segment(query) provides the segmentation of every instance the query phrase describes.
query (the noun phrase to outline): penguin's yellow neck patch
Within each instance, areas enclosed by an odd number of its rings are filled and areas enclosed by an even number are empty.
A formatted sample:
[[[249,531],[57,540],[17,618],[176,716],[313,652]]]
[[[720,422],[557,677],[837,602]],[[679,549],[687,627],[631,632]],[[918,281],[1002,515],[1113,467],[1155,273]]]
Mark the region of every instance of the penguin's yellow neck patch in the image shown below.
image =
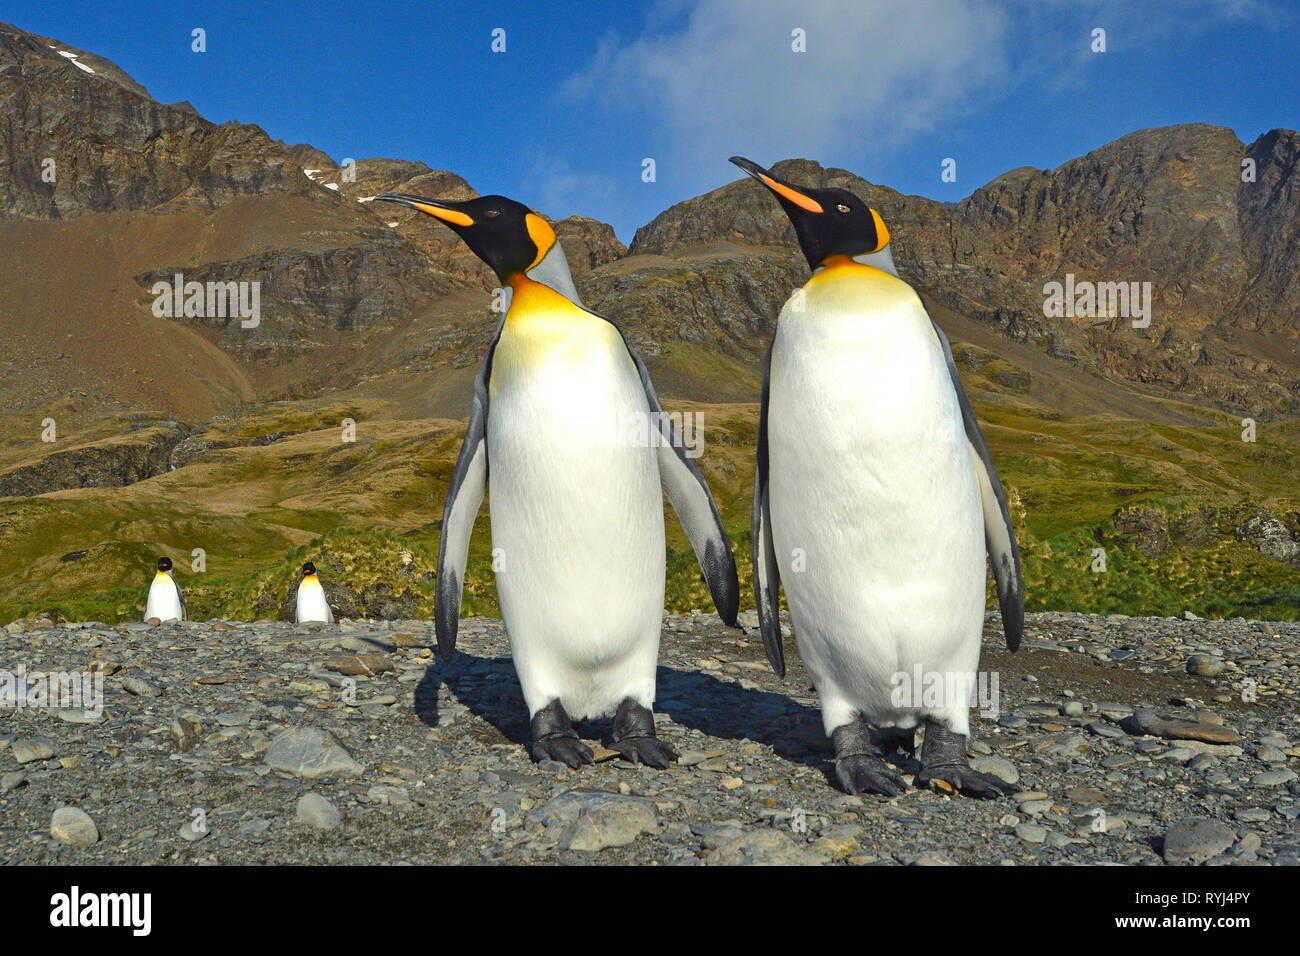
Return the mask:
[[[512,320],[527,319],[538,315],[562,312],[573,312],[586,315],[587,313],[564,296],[543,283],[530,279],[525,275],[519,274],[510,277],[509,282],[512,289],[512,298],[506,321],[509,325]]]
[[[910,290],[910,287],[894,276],[878,268],[861,263],[846,255],[832,255],[823,260],[821,266],[806,283],[805,288],[809,290],[838,286],[841,282],[869,282],[882,293],[896,294],[903,290]]]
[[[493,395],[504,380],[509,380],[523,372],[545,367],[562,371],[557,374],[578,376],[589,374],[590,362],[620,349],[627,356],[615,327],[544,284],[520,275],[511,277],[512,298],[503,329],[494,353],[490,390]]]
[[[861,263],[846,255],[832,255],[823,260],[819,271],[814,274],[811,281],[823,276],[834,275],[841,275],[848,271],[862,270],[869,272],[878,272],[883,271]]]

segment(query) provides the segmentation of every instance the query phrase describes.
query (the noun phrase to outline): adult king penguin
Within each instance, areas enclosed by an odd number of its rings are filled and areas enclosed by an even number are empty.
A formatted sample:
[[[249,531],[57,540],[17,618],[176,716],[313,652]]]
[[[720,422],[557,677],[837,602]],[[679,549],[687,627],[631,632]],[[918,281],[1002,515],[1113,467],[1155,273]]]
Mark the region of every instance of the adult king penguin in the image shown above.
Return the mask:
[[[334,617],[313,562],[309,561],[304,563],[302,570],[302,576],[297,589],[295,601],[295,623],[317,622],[322,623],[334,623]]]
[[[154,618],[164,622],[171,620],[182,621],[186,620],[186,610],[182,592],[173,575],[173,563],[169,557],[161,557],[157,560],[156,573],[149,589],[143,620],[148,621]]]
[[[911,751],[917,725],[925,724],[917,787],[939,781],[969,796],[993,797],[1011,790],[1001,779],[972,771],[967,760],[970,696],[976,678],[985,609],[985,551],[991,560],[1008,648],[1018,648],[1023,628],[1023,598],[1018,550],[999,477],[957,373],[947,339],[893,265],[888,232],[878,213],[847,190],[797,188],[743,157],[730,160],[773,192],[789,218],[814,275],[784,306],[765,362],[752,522],[753,560],[760,626],[769,661],[779,675],[785,672],[778,614],[779,584],[783,580],[798,650],[819,694],[825,729],[835,748],[837,778],[848,792],[902,793],[906,783],[880,758],[898,746]],[[874,747],[869,727],[879,729]]]
[[[574,767],[593,761],[592,751],[577,737],[570,720],[613,715],[612,744],[626,759],[664,768],[677,756],[672,746],[656,738],[652,707],[665,586],[665,551],[662,494],[666,492],[687,532],[721,618],[735,626],[739,584],[730,545],[708,486],[671,421],[664,415],[644,364],[614,324],[582,306],[557,237],[546,221],[518,202],[496,195],[455,202],[387,192],[375,197],[423,212],[449,225],[511,290],[511,300],[476,377],[470,417],[444,508],[435,597],[435,627],[441,654],[449,661],[454,650],[471,527],[490,479],[491,528],[498,596],[531,723],[529,751],[534,760],[556,759]]]

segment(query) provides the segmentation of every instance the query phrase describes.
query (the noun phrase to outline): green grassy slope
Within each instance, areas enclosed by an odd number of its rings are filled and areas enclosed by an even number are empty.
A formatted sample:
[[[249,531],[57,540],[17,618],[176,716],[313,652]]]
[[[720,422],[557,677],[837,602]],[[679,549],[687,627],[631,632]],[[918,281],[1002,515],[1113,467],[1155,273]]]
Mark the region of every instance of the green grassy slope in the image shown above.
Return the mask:
[[[378,615],[388,603],[415,617],[431,617],[441,507],[464,426],[449,421],[388,419],[377,405],[307,402],[267,405],[223,422],[203,437],[247,440],[277,432],[293,433],[271,444],[220,449],[176,471],[123,488],[65,491],[33,498],[0,499],[0,622],[45,611],[71,619],[122,620],[140,615],[154,558],[161,553],[173,557],[194,618],[276,616],[303,559],[315,557],[326,580],[346,588],[353,613]],[[1022,549],[1028,608],[1107,612],[1238,616],[1293,620],[1300,616],[1300,571],[1259,551],[1235,531],[1258,508],[1268,509],[1299,531],[1300,422],[1261,423],[1255,444],[1241,442],[1239,419],[1207,413],[1209,425],[1173,425],[1102,416],[1065,418],[996,390],[983,375],[966,377],[1011,501]],[[702,462],[734,544],[742,581],[742,607],[753,607],[748,529],[757,410],[754,404],[702,405],[669,402],[670,408],[703,415],[705,447]],[[712,607],[684,533],[668,508],[668,605],[673,612]],[[497,614],[486,503],[472,540],[464,603],[465,614]],[[357,441],[343,443],[338,424],[344,416],[358,420]],[[1117,512],[1136,517],[1147,535],[1114,521]],[[206,571],[191,571],[192,549],[205,549]],[[1094,548],[1105,548],[1106,572],[1092,571]],[[60,558],[83,548],[89,553],[77,561]]]

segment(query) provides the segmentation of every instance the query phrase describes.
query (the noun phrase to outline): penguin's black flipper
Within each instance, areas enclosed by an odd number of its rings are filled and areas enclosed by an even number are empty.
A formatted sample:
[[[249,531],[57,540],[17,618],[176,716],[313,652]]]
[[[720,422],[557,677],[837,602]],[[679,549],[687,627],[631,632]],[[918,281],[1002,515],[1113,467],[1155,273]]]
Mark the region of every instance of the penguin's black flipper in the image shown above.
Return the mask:
[[[176,583],[173,575],[173,583],[175,587],[177,596],[181,611],[181,621],[187,621],[187,610],[184,597],[183,592],[178,583]]]
[[[972,407],[961,383],[949,343],[941,328],[931,318],[932,326],[943,349],[950,377],[960,406],[965,433],[971,450],[979,485],[985,526],[986,548],[995,579],[1007,648],[1014,652],[1020,646],[1024,623],[1024,598],[1019,551],[1003,488]]]
[[[756,605],[761,633],[768,660],[778,677],[785,677],[785,665],[779,618],[779,598],[780,578],[772,537],[768,490],[768,445],[766,431],[768,405],[770,368],[774,338],[765,356],[758,432],[755,480],[751,522],[751,547]]]
[[[444,661],[450,661],[455,649],[468,549],[475,519],[483,499],[488,475],[486,431],[489,398],[488,387],[494,351],[501,333],[504,317],[476,376],[470,417],[444,505],[436,578],[435,607],[435,630],[440,653]]]
[[[738,575],[730,542],[709,486],[695,460],[687,455],[683,440],[676,426],[663,411],[645,365],[624,335],[624,344],[639,373],[651,413],[661,436],[657,456],[662,486],[688,536],[698,560],[719,616],[728,626],[736,627],[739,602]]]

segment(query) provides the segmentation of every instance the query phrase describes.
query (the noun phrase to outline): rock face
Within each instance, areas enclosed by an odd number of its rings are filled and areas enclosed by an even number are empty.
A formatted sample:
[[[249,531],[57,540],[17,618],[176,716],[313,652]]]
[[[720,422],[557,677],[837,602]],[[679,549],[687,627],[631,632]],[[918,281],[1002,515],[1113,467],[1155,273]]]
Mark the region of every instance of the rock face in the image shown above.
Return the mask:
[[[671,342],[690,342],[756,363],[765,351],[782,304],[805,281],[808,273],[797,253],[758,253],[732,246],[713,246],[678,256],[632,256],[606,268],[594,270],[574,280],[587,306],[617,322],[643,356],[655,356]]]
[[[1201,544],[1213,538],[1234,539],[1245,543],[1267,556],[1300,568],[1300,513],[1287,512],[1280,515],[1249,503],[1227,508],[1205,507],[1167,516],[1157,509],[1137,505],[1120,507],[1111,518],[1116,531],[1149,557],[1158,558],[1173,544]]]
[[[208,208],[228,203],[236,197],[277,193],[305,195],[312,189],[286,150],[257,127],[233,123],[218,125],[206,121],[188,104],[160,104],[110,61],[0,23],[0,100],[5,106],[7,136],[0,138],[0,166],[8,171],[0,180],[0,217],[60,219],[113,210],[137,210],[178,202]],[[45,159],[53,159],[53,182],[50,177]]]
[[[112,62],[0,23],[0,101],[5,107],[5,135],[0,142],[0,219],[9,271],[0,263],[0,333],[24,359],[0,358],[0,394],[8,401],[46,401],[50,386],[41,371],[60,361],[87,368],[91,357],[44,324],[77,303],[51,300],[51,289],[77,289],[80,303],[93,298],[102,332],[89,335],[110,354],[83,393],[113,392],[120,406],[143,400],[113,370],[146,368],[152,408],[198,420],[255,398],[430,378],[477,363],[495,322],[480,294],[500,282],[444,224],[412,210],[368,200],[385,189],[462,200],[479,194],[458,174],[403,159],[331,157],[308,144],[287,145],[253,125],[209,123],[187,103],[160,104]],[[1191,124],[1138,131],[1051,170],[1011,169],[955,205],[909,195],[803,158],[778,162],[775,172],[799,184],[848,188],[879,209],[890,229],[899,270],[927,299],[1066,362],[1150,391],[1271,416],[1300,408],[1300,278],[1299,133],[1273,129],[1246,146],[1227,128]],[[758,366],[780,307],[808,275],[788,221],[769,194],[747,177],[664,210],[624,248],[607,224],[576,215],[553,222],[587,305],[616,321],[654,366],[662,392],[714,401],[753,401]],[[152,285],[180,273],[190,282],[260,282],[262,317],[255,329],[217,314],[176,319],[178,335],[157,336],[149,314]],[[1151,282],[1152,325],[1138,329],[1107,310],[1062,318],[1044,314],[1044,286],[1071,275],[1081,282]],[[1008,366],[988,370],[995,387],[1016,394],[1035,384],[1029,371]],[[15,289],[38,265],[46,280]],[[205,388],[192,416],[176,410]],[[100,265],[109,235],[116,254]]]
[[[323,330],[372,330],[391,327],[393,318],[407,315],[435,295],[446,292],[451,283],[431,270],[415,248],[384,227],[365,228],[355,244],[315,251],[284,249],[263,252],[242,259],[208,262],[198,266],[173,265],[135,277],[146,291],[159,281],[172,286],[175,273],[183,274],[185,283],[259,282],[259,314],[257,326],[246,328],[238,315],[227,309],[225,315],[181,320],[220,330],[219,346],[244,360],[279,364],[327,345],[318,333]]]
[[[82,297],[101,301],[125,279],[138,287],[136,296],[121,296],[118,315],[100,312],[115,334],[110,346],[125,353],[112,365],[127,366],[156,351],[152,331],[131,320],[149,316],[154,284],[181,274],[184,282],[260,283],[260,322],[254,327],[214,313],[174,319],[234,358],[252,380],[283,394],[335,379],[352,385],[355,353],[460,288],[493,289],[501,283],[447,227],[420,213],[367,199],[387,189],[461,200],[478,195],[461,176],[413,161],[345,158],[343,165],[308,144],[286,145],[253,125],[209,123],[188,104],[161,104],[110,61],[0,23],[0,101],[5,107],[5,134],[0,141],[0,218],[19,252],[50,271],[48,285],[82,288]],[[135,268],[105,276],[105,290],[90,289],[63,232],[43,226],[107,214],[150,217],[142,229],[115,218],[110,232],[123,252],[102,265],[92,241],[83,255],[98,269]],[[556,223],[576,273],[610,262],[626,253],[608,225],[580,217]],[[64,340],[32,324],[59,307],[34,293],[0,308],[0,335],[13,340],[20,331],[34,340],[21,343],[32,367],[69,358],[59,351],[42,359],[39,344]],[[428,364],[427,353],[440,347],[413,336],[391,340],[374,374]],[[29,396],[33,388],[17,381],[4,361],[5,387]],[[225,411],[238,390],[222,384],[215,396]],[[173,392],[196,387],[193,373],[167,383]],[[162,362],[156,374],[167,376],[172,363]]]
[[[142,428],[128,431],[120,438],[93,445],[53,452],[36,463],[22,466],[0,476],[0,496],[30,496],[71,488],[94,487],[121,487],[168,472],[172,451],[188,433],[188,427],[173,421],[139,424]]]
[[[806,160],[786,160],[772,166],[778,176],[800,185],[847,188],[878,209],[890,229],[895,260],[903,277],[954,310],[993,325],[1008,336],[1090,369],[1235,405],[1300,409],[1300,381],[1293,351],[1300,331],[1300,299],[1296,298],[1297,167],[1300,133],[1274,129],[1246,148],[1230,130],[1201,124],[1138,131],[1052,170],[1012,169],[955,205],[909,196]],[[747,178],[670,208],[636,233],[629,255],[681,256],[718,242],[794,248],[793,229],[767,192]],[[1049,319],[1044,313],[1045,283],[1064,282],[1068,273],[1081,282],[1151,282],[1153,299],[1150,329],[1133,329],[1130,317],[1102,313]],[[1256,181],[1242,182],[1242,159],[1255,161]],[[676,311],[699,311],[698,301],[682,293]],[[1267,336],[1276,348],[1252,346],[1254,332]],[[753,303],[770,311],[773,302]]]
[[[571,216],[551,223],[564,250],[571,272],[576,276],[626,256],[628,250],[617,238],[612,227],[606,223],[580,216]]]

